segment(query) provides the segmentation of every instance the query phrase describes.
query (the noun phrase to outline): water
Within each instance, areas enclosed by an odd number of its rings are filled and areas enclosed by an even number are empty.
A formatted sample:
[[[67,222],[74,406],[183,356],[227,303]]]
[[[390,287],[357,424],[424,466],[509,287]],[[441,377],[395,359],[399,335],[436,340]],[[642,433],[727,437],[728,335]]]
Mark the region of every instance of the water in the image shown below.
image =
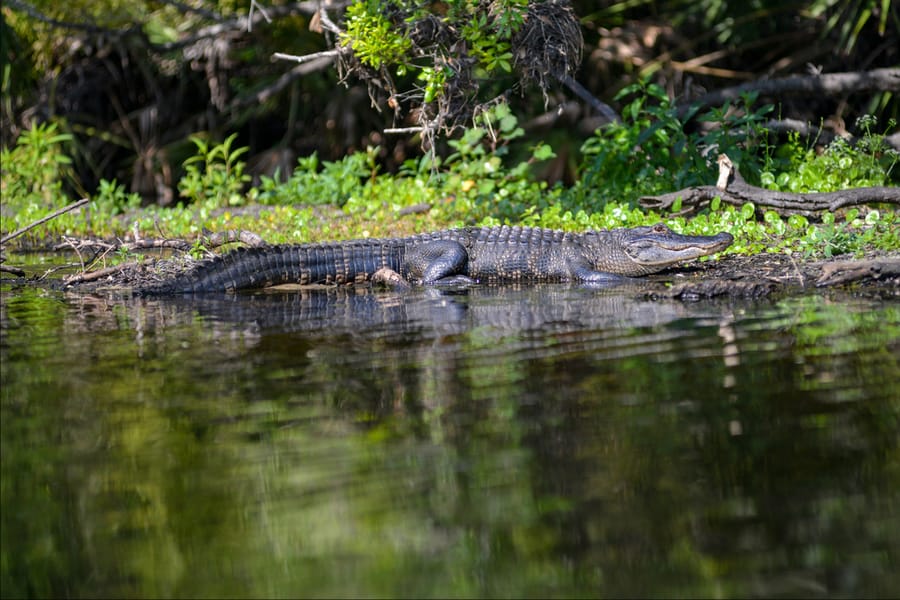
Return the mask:
[[[561,285],[399,293],[331,289],[192,299],[141,299],[5,288],[0,313],[2,372],[2,558],[2,596],[141,597],[378,597],[895,596],[900,588],[900,303],[892,299],[810,294],[763,302],[681,302],[639,299],[633,290],[595,291]]]

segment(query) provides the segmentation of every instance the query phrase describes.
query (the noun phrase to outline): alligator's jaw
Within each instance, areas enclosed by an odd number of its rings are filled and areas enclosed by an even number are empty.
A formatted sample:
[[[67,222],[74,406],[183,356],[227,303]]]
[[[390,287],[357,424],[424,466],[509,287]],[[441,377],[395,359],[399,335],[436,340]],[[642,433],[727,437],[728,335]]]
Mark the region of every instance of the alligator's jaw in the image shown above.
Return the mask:
[[[655,272],[677,263],[717,253],[725,249],[732,244],[734,239],[732,235],[724,232],[711,236],[687,236],[675,233],[662,224],[651,227],[634,229],[635,235],[624,243],[624,251],[637,267],[647,273]]]

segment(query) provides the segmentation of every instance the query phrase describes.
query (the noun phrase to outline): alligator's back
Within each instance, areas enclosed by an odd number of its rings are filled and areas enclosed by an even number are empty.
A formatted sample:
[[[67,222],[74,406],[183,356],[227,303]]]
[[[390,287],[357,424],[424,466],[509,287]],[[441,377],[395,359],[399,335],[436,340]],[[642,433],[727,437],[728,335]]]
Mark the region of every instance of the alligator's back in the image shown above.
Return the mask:
[[[466,247],[468,255],[467,276],[482,282],[507,281],[556,281],[570,278],[570,274],[567,268],[566,255],[572,253],[579,244],[580,234],[536,227],[512,226],[474,228],[466,228]]]

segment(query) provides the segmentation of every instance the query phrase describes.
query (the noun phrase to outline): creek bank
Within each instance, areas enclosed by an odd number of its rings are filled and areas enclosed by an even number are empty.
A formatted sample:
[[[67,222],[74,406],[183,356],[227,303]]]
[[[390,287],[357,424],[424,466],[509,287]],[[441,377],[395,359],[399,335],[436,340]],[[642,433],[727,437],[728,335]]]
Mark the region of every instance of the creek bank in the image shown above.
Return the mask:
[[[861,257],[843,255],[821,260],[813,260],[783,254],[763,253],[749,256],[729,255],[716,260],[687,262],[654,275],[643,278],[642,295],[649,297],[674,298],[687,301],[718,297],[758,298],[838,287],[863,293],[874,292],[884,296],[900,298],[900,252],[872,251]],[[28,285],[60,290],[89,292],[115,290],[123,292],[152,285],[192,267],[196,260],[185,253],[171,257],[152,257],[103,269],[82,272],[73,264],[68,275],[61,275],[61,271],[39,273],[32,270],[19,277],[3,277],[0,282],[5,285]]]

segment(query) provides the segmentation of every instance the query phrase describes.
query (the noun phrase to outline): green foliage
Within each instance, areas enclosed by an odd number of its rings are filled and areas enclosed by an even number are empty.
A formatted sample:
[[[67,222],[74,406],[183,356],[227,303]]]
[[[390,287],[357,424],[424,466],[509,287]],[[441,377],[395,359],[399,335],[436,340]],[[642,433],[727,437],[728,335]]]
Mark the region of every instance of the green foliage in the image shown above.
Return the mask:
[[[413,105],[430,104],[449,94],[456,94],[453,111],[445,115],[455,122],[467,118],[478,103],[473,101],[480,87],[472,84],[473,75],[482,78],[512,73],[514,60],[513,39],[525,22],[529,6],[527,0],[495,0],[489,3],[472,0],[452,0],[437,4],[423,4],[400,0],[363,0],[349,5],[345,11],[344,29],[340,36],[340,45],[351,50],[362,65],[378,72],[361,74],[351,65],[348,71],[371,83],[378,79],[377,86]],[[392,78],[392,72],[401,78],[409,74],[416,76],[412,88],[401,93]]]
[[[230,149],[238,134],[232,134],[223,142],[211,147],[207,141],[194,135],[190,140],[196,145],[198,153],[185,161],[185,175],[179,183],[178,188],[181,195],[198,204],[202,204],[207,208],[241,205],[246,201],[242,193],[251,177],[244,173],[245,163],[238,158],[249,150],[245,147]]]
[[[58,132],[58,123],[44,123],[27,130],[21,135],[13,148],[0,150],[0,195],[4,205],[8,205],[15,226],[11,230],[28,224],[63,206],[69,202],[63,191],[63,183],[70,175],[69,167],[72,161],[65,152],[66,145],[72,141],[72,135]],[[4,209],[4,222],[7,213]]]
[[[383,66],[407,62],[407,54],[411,47],[411,41],[389,23],[383,12],[383,3],[379,0],[365,0],[348,5],[346,12],[345,30],[341,35],[341,42],[351,47],[354,53],[361,62],[377,70]]]
[[[101,180],[99,184],[97,196],[94,200],[92,206],[98,213],[101,218],[115,216],[140,207],[141,199],[139,195],[135,193],[127,193],[125,187],[114,180],[112,182],[105,180]]]
[[[474,12],[474,7],[470,4],[469,8],[473,13],[462,28],[462,35],[469,45],[469,51],[478,61],[481,67],[489,72],[500,71],[508,73],[512,71],[511,62],[513,58],[510,41],[511,37],[523,24],[527,3],[513,1],[499,2],[502,6],[495,11],[496,18],[492,19],[490,15],[483,12],[479,14]]]
[[[823,216],[822,225],[808,227],[805,235],[794,245],[807,256],[822,255],[826,257],[843,254],[860,255],[869,247],[887,251],[900,249],[900,222],[895,211],[885,211],[883,215],[879,210],[869,210],[864,219],[859,217],[860,211],[854,208],[847,212],[843,223],[837,223],[833,214],[827,213]]]
[[[849,54],[855,46],[863,29],[871,22],[877,22],[877,31],[880,36],[884,36],[887,28],[889,18],[893,19],[895,26],[900,26],[896,10],[892,10],[891,0],[856,0],[852,1],[832,0],[813,0],[808,9],[808,14],[814,18],[826,18],[826,24],[824,30],[826,34],[836,34],[838,41],[838,47],[842,52]]]
[[[578,203],[596,210],[608,202],[625,202],[634,204],[640,196],[658,194],[690,186],[708,183],[715,173],[715,157],[726,152],[750,180],[757,169],[752,149],[755,141],[763,136],[761,125],[771,106],[752,111],[751,107],[756,98],[751,94],[744,95],[736,111],[731,107],[713,109],[698,117],[700,121],[714,123],[708,130],[689,134],[685,132],[685,123],[694,115],[693,111],[680,116],[660,85],[636,85],[623,89],[617,97],[621,98],[634,94],[635,98],[622,110],[622,123],[612,123],[600,129],[583,144],[582,151],[585,157],[582,176],[576,190]]]
[[[338,161],[324,161],[320,171],[317,153],[298,159],[298,167],[285,183],[279,183],[278,178],[263,177],[258,201],[264,204],[307,204],[311,205],[330,204],[342,207],[354,194],[359,194],[366,179],[375,175],[377,171],[375,148],[368,148],[365,154],[360,152],[351,154]]]
[[[535,181],[530,176],[531,164],[553,157],[552,149],[543,144],[536,144],[529,159],[511,166],[504,164],[503,159],[508,155],[510,143],[525,134],[507,105],[499,104],[479,116],[474,127],[467,129],[459,139],[447,142],[454,151],[441,164],[441,170],[434,175],[434,184],[439,186],[444,194],[454,199],[445,207],[457,217],[469,222],[477,222],[488,218],[505,221],[517,221],[529,207],[544,206],[557,195],[556,191],[548,190],[546,183]]]
[[[900,154],[885,142],[885,136],[871,131],[877,123],[873,117],[865,117],[856,124],[866,133],[856,146],[851,146],[843,138],[838,138],[826,147],[825,151],[818,155],[812,148],[805,148],[799,141],[799,135],[791,135],[788,143],[781,147],[776,154],[779,161],[775,163],[782,171],[777,175],[770,170],[763,171],[760,178],[762,185],[771,189],[794,192],[825,192],[856,187],[890,185],[893,171],[900,159]],[[892,121],[888,124],[888,131],[897,124]]]

